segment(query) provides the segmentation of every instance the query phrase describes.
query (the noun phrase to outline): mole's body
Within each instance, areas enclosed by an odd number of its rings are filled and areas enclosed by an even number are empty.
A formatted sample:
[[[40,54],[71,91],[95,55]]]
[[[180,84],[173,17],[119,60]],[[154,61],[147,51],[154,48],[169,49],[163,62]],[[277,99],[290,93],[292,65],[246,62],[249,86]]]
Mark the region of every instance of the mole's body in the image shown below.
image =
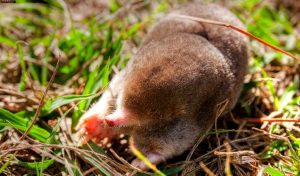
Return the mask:
[[[219,26],[180,19],[169,15],[156,24],[144,40],[135,56],[129,62],[126,68],[114,77],[110,84],[108,89],[97,103],[84,114],[76,129],[80,129],[79,134],[85,134],[85,141],[93,138],[97,141],[106,137],[111,137],[118,132],[124,132],[130,135],[132,144],[154,163],[158,163],[173,156],[178,155],[191,147],[199,135],[204,133],[211,128],[214,123],[219,106],[227,100],[227,110],[234,106],[241,90],[246,69],[248,56],[247,39],[242,35],[230,29]],[[190,4],[172,13],[194,16],[223,22],[242,27],[241,22],[229,11],[217,5]],[[145,170],[146,166],[140,161],[136,160],[132,164]]]

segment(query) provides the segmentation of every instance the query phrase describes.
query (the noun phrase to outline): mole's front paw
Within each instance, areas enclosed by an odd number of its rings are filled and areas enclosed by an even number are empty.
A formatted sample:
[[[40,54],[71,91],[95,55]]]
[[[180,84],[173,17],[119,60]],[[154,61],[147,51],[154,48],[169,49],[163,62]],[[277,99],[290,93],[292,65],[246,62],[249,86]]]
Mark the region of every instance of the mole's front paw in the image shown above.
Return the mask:
[[[80,120],[80,121],[76,127],[75,130],[77,131],[77,135],[79,138],[79,145],[83,145],[87,143],[90,139],[91,140],[95,143],[98,144],[106,138],[108,140],[105,142],[109,142],[115,135],[115,134],[114,130],[109,127],[105,124],[103,120],[96,115],[91,115],[93,116],[86,117]]]

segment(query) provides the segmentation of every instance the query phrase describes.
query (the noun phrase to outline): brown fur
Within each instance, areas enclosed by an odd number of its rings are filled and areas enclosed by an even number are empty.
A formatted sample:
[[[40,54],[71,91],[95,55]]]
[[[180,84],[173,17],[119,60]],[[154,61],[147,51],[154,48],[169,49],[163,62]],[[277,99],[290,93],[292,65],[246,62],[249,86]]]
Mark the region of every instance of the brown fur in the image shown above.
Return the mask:
[[[179,19],[169,16],[159,22],[150,32],[145,39],[138,52],[127,67],[127,74],[124,86],[124,107],[134,113],[142,122],[142,126],[137,127],[130,132],[136,146],[145,153],[149,151],[155,151],[167,158],[181,153],[192,145],[199,134],[203,133],[210,128],[215,120],[217,105],[226,99],[230,101],[228,109],[234,106],[239,95],[246,69],[248,55],[247,42],[246,38],[240,34],[227,28],[214,25],[197,23],[197,22]],[[242,27],[242,25],[236,17],[229,11],[217,5],[190,4],[174,13],[176,13],[220,21]]]

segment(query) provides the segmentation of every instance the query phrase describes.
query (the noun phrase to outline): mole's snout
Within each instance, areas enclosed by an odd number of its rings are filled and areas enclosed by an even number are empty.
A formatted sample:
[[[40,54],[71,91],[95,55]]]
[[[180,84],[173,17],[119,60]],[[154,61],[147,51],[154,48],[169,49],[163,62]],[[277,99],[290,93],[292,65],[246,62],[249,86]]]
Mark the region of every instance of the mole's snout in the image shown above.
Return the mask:
[[[113,119],[105,118],[105,121],[107,125],[111,126],[115,126],[116,124],[114,120]]]
[[[108,124],[106,125],[113,126],[128,126],[137,125],[138,123],[138,122],[132,115],[132,114],[125,109],[121,109],[123,110],[117,110],[111,114],[107,115],[104,120]]]
[[[111,114],[107,115],[105,118],[105,122],[110,126],[126,126],[130,120],[128,117],[128,116],[125,110],[117,110]]]

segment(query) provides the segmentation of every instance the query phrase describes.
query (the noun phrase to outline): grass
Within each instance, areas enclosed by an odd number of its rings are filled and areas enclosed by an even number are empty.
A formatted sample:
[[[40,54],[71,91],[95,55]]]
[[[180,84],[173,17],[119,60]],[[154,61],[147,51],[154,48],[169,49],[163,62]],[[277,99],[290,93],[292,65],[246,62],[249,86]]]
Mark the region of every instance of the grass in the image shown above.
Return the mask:
[[[159,17],[163,16],[171,8],[183,2],[164,1],[142,2],[123,5],[116,0],[112,1],[106,6],[86,2],[58,0],[40,3],[21,2],[17,4],[1,4],[0,19],[0,173],[6,175],[96,175],[122,175],[129,173],[140,175],[156,174],[150,172],[142,173],[131,167],[129,163],[134,157],[128,150],[126,143],[126,136],[116,139],[108,151],[92,143],[82,148],[77,147],[72,128],[93,101],[97,100],[113,74],[124,67],[147,31]],[[300,100],[299,85],[299,62],[266,47],[251,39],[250,45],[252,57],[249,64],[249,72],[245,79],[244,89],[236,108],[218,122],[218,131],[212,130],[206,135],[205,139],[194,152],[191,161],[183,167],[183,162],[188,153],[158,165],[157,175],[190,175],[194,173],[198,175],[210,174],[223,175],[241,175],[262,173],[271,176],[300,174],[300,133],[299,120],[300,115],[299,104]],[[241,0],[226,4],[245,24],[249,32],[299,57],[299,36],[291,19],[296,15],[282,6],[276,7],[272,2],[255,0],[245,1]],[[285,119],[294,119],[294,122],[281,122]],[[49,79],[56,73],[52,84]],[[26,136],[24,132],[30,128],[34,124]],[[86,9],[77,9],[84,4]],[[59,59],[59,67],[55,68]]]

